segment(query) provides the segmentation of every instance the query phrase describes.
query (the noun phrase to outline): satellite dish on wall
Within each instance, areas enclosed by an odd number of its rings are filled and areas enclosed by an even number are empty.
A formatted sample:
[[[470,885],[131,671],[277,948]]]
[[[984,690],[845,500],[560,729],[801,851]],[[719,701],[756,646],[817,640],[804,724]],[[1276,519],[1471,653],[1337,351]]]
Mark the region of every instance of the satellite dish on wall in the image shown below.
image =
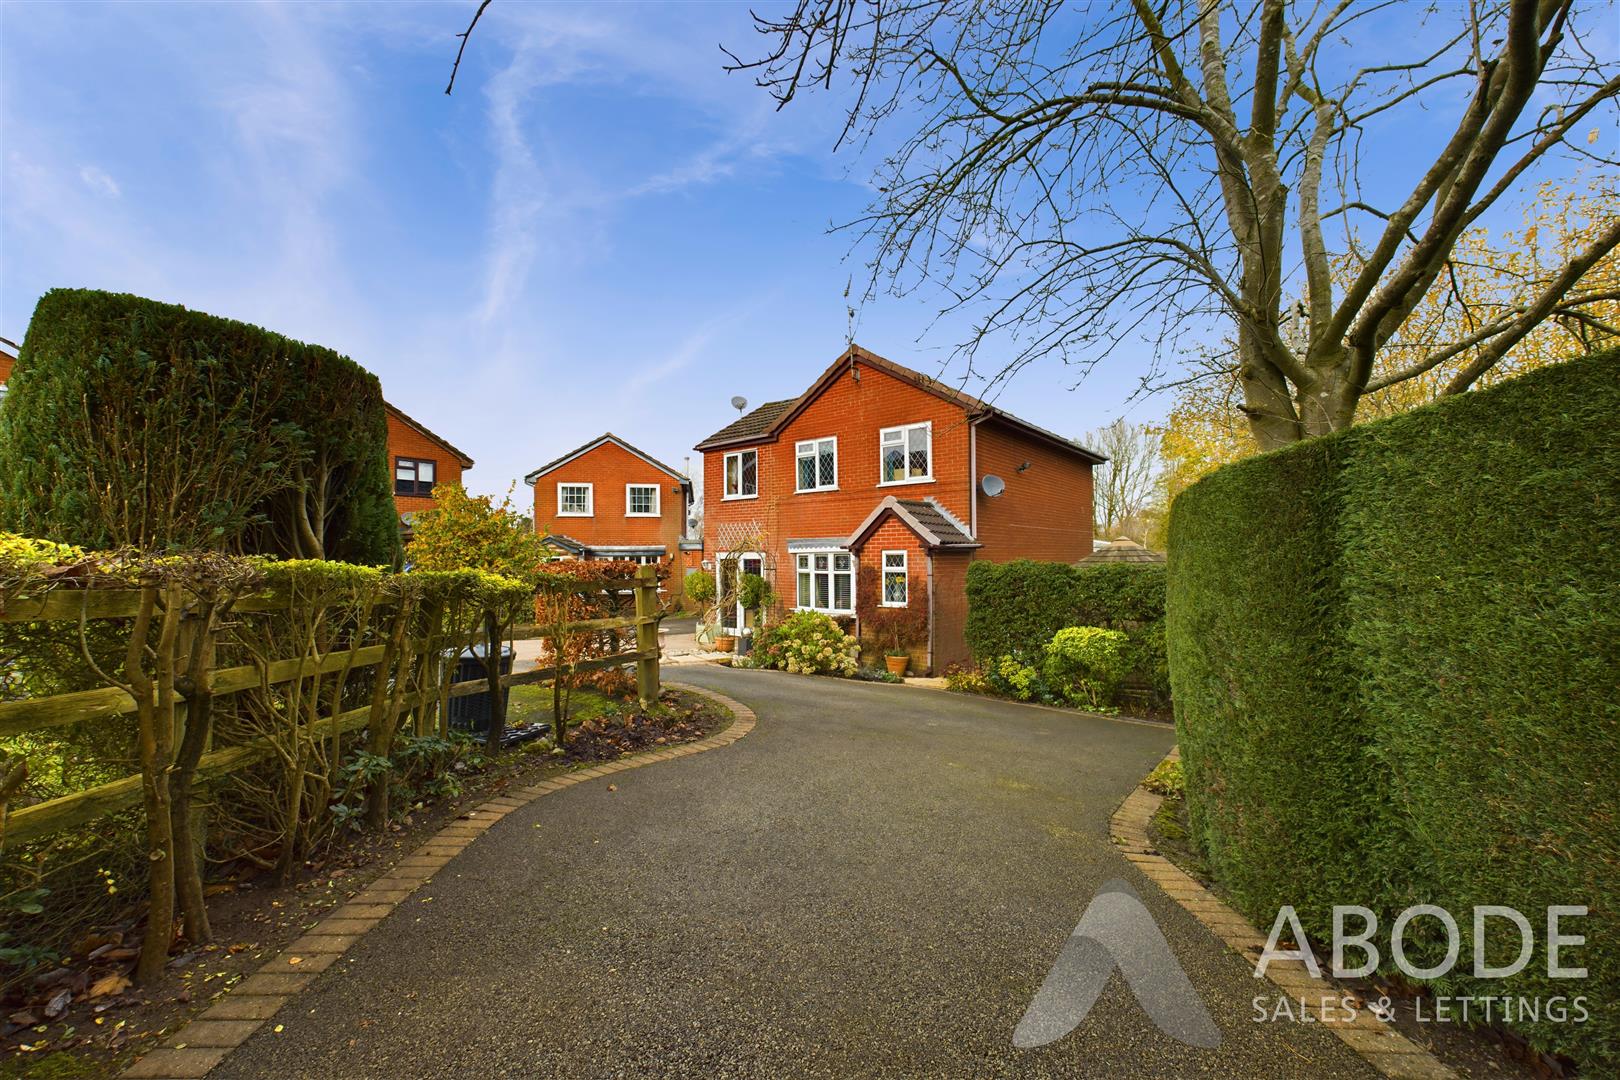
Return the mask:
[[[697,517],[688,517],[686,520],[686,525],[689,530],[697,527],[698,521]]]
[[[1002,494],[1005,489],[1005,481],[1000,477],[993,474],[988,474],[981,478],[980,486],[983,493],[988,497],[994,498]]]
[[[740,412],[746,408],[747,404],[746,398],[739,396],[733,396],[730,400],[731,405]]]

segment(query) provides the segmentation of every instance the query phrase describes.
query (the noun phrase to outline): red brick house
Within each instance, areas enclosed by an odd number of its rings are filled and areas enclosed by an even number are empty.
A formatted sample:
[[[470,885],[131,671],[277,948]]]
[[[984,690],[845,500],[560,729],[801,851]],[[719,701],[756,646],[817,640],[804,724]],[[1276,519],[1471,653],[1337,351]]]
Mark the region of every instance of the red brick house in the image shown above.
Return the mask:
[[[0,347],[0,401],[3,401],[9,381],[11,377],[17,359],[15,354],[9,350],[10,344],[8,340],[5,347]]]
[[[564,555],[580,558],[612,558],[647,563],[670,561],[676,566],[670,577],[672,592],[680,593],[683,542],[692,495],[691,479],[612,433],[605,433],[525,475],[523,483],[533,487],[535,528],[544,535],[545,544]]]
[[[936,670],[970,659],[964,638],[966,569],[973,559],[1077,561],[1092,553],[1092,468],[1106,459],[1082,446],[858,346],[850,346],[800,397],[761,405],[697,445],[704,456],[704,554],[719,573],[762,573],[786,606],[854,617],[858,606],[857,585],[864,567],[882,607],[927,607],[928,643],[914,651],[914,667]],[[721,617],[730,629],[740,626],[743,613],[727,611]]]
[[[463,471],[473,467],[473,459],[389,403],[386,407],[388,426],[388,454],[394,478],[394,497],[403,532],[408,536],[412,517],[418,511],[432,508],[436,503],[430,495],[434,486],[443,483],[460,484]]]

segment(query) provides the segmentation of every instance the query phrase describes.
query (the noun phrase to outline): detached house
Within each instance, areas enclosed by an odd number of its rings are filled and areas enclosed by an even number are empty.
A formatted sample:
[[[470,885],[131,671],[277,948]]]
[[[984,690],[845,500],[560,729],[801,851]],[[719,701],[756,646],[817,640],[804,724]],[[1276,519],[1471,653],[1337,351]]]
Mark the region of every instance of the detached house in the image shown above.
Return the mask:
[[[759,573],[768,578],[784,606],[854,617],[862,603],[860,581],[877,593],[865,601],[883,607],[921,607],[929,614],[926,654],[915,659],[934,670],[970,659],[964,637],[966,568],[975,559],[1077,562],[1092,552],[1092,469],[1103,456],[911,369],[852,345],[800,397],[760,405],[696,446],[703,453],[704,551],[719,575],[722,596],[732,587],[725,574]],[[721,611],[722,622],[733,632],[743,624],[742,611]]]
[[[577,558],[629,560],[649,564],[668,560],[680,567],[687,517],[692,499],[692,482],[686,476],[611,433],[605,433],[525,475],[523,483],[533,487],[535,529],[543,534],[545,543],[560,554]],[[674,568],[666,587],[677,594],[682,592],[683,574]]]
[[[392,405],[387,403],[388,453],[394,477],[394,498],[404,537],[409,539],[410,525],[415,513],[436,506],[431,491],[438,484],[459,484],[463,472],[474,465],[473,459]]]

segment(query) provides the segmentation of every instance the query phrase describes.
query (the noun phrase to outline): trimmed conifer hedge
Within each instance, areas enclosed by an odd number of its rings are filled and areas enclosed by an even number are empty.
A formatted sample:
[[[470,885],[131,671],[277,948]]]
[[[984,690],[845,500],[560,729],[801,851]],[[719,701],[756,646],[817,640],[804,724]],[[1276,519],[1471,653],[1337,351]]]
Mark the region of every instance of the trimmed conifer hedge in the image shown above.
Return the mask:
[[[395,563],[399,545],[387,457],[386,413],[377,377],[333,350],[298,342],[254,326],[131,295],[59,288],[44,295],[35,309],[0,418],[0,524],[11,530],[93,548],[209,549],[377,564]]]
[[[1439,904],[1458,918],[1462,956],[1436,989],[1447,994],[1587,997],[1588,1022],[1515,1024],[1541,1048],[1570,1055],[1596,1074],[1620,1065],[1620,553],[1620,353],[1611,351],[1221,469],[1176,499],[1171,518],[1168,634],[1174,699],[1194,835],[1241,909],[1268,927],[1282,904],[1295,905],[1309,935],[1328,941],[1332,904],[1363,904],[1379,914],[1385,965],[1389,966],[1388,932],[1396,913],[1415,903]],[[1492,903],[1523,911],[1536,931],[1536,951],[1521,974],[1498,981],[1472,977],[1471,909]],[[1589,917],[1564,920],[1563,933],[1586,933],[1586,946],[1566,949],[1561,963],[1588,968],[1584,981],[1547,977],[1547,906],[1587,905]],[[1414,962],[1431,966],[1445,953],[1438,921],[1415,920],[1405,942]],[[1505,919],[1489,920],[1485,953],[1498,966],[1517,956],[1518,933]]]

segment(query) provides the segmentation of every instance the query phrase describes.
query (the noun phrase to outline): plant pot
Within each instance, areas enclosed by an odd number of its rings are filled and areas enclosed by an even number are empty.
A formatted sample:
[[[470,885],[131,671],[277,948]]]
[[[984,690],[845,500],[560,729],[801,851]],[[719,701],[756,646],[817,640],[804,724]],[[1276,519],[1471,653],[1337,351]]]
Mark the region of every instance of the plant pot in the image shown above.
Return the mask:
[[[737,640],[736,635],[724,634],[716,635],[715,642],[715,647],[717,651],[725,653],[730,653],[735,651]]]
[[[909,656],[904,655],[896,656],[891,655],[884,658],[888,672],[897,676],[905,676],[909,663]]]

